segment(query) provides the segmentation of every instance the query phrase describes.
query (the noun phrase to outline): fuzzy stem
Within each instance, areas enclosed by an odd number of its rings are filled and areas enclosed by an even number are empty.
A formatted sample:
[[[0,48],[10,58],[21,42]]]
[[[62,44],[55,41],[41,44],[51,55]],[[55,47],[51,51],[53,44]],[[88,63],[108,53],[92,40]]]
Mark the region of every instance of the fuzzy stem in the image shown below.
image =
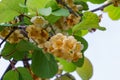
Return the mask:
[[[113,4],[113,2],[109,2],[99,7],[92,10],[91,11],[91,12],[95,12],[101,10],[102,10],[106,7],[112,4]]]

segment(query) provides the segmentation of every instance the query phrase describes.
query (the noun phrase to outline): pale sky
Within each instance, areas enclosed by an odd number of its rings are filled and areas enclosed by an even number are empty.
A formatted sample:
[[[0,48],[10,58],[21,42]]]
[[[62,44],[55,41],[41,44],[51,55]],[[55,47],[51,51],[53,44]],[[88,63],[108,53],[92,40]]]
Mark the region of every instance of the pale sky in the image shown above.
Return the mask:
[[[94,68],[94,72],[93,77],[89,80],[120,80],[120,34],[119,36],[120,32],[120,20],[118,21],[112,21],[105,12],[103,15],[103,18],[100,24],[100,25],[105,27],[108,29],[105,31],[101,31],[97,30],[97,31],[93,33],[89,33],[89,34],[85,36],[85,38],[88,42],[89,46],[87,50],[84,54],[90,59],[92,63]],[[8,64],[8,62],[7,62],[2,59],[0,59],[0,77],[1,77],[3,72],[6,68]],[[90,8],[95,8],[97,5],[94,6],[90,4]],[[74,72],[74,74],[77,78],[77,80],[81,80],[80,79]],[[99,10],[98,14],[102,13]]]
[[[85,36],[85,39],[88,41],[89,45],[88,49],[87,50],[84,54],[90,59],[92,63],[94,68],[94,72],[93,77],[89,80],[120,80],[120,20],[118,21],[112,21],[105,12],[103,15],[103,16],[102,20],[100,24],[100,25],[105,27],[108,29],[105,31],[101,31],[97,30],[97,31],[93,33],[89,33],[89,34]],[[98,5],[92,6],[94,5],[90,5],[90,8],[94,8]],[[98,15],[99,14],[102,12],[98,11]],[[81,79],[77,77],[77,80],[79,80]]]

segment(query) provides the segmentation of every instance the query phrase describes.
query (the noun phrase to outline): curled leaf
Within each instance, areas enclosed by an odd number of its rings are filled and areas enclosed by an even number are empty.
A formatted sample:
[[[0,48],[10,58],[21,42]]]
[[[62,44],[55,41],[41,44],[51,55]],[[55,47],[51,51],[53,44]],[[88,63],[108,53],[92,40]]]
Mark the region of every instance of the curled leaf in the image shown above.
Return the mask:
[[[93,28],[101,30],[105,30],[105,28],[100,26],[99,23],[99,18],[95,13],[89,12],[84,12],[82,19],[84,19],[82,21],[74,26],[72,30],[73,32],[74,33],[75,33],[80,30],[91,30]]]
[[[91,63],[88,58],[85,57],[84,59],[84,63],[82,67],[77,68],[76,71],[80,77],[84,80],[88,80],[92,77],[93,73],[93,67]]]

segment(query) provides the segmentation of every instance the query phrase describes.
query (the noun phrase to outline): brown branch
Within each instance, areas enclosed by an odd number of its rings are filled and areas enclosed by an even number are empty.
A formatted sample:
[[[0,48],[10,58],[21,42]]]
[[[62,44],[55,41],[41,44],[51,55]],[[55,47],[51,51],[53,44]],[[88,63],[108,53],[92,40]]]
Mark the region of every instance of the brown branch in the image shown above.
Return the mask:
[[[102,10],[106,7],[112,4],[113,4],[113,2],[109,2],[99,7],[89,11],[94,12],[101,10]]]

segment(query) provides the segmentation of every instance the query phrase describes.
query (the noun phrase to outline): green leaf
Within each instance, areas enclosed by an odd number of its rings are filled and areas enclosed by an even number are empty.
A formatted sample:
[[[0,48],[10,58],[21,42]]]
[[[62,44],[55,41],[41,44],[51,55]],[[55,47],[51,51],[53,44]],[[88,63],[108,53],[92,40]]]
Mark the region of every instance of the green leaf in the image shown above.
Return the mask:
[[[8,42],[7,41],[3,49],[2,50],[1,54],[4,58],[10,60],[8,59],[14,58],[16,60],[22,60],[24,57],[25,56],[28,54],[28,51],[24,51],[20,50],[20,47],[19,49],[15,47],[18,45],[16,44],[12,44]],[[25,48],[25,47],[24,46],[24,48]]]
[[[61,65],[63,66],[63,70],[65,70],[67,72],[72,72],[76,70],[76,65],[75,65],[71,62],[65,61],[67,60],[61,59],[60,58],[58,59]]]
[[[115,7],[112,5],[109,6],[105,8],[104,7],[104,11],[108,13],[109,17],[113,20],[119,20],[120,18],[120,7]]]
[[[11,59],[13,54],[15,53],[16,49],[16,47],[15,49],[16,44],[11,44],[8,42],[6,42],[4,48],[2,50],[1,55],[6,59]]]
[[[55,10],[56,10],[60,8],[55,0],[51,0],[47,2],[45,6],[45,8],[51,7],[53,12]]]
[[[21,23],[27,25],[32,25],[32,23],[28,17],[24,17],[24,22]]]
[[[95,4],[100,4],[106,1],[107,0],[81,0],[83,1],[87,1],[91,2]]]
[[[27,69],[22,67],[19,67],[14,70],[11,70],[6,73],[3,78],[3,80],[33,80],[32,77]]]
[[[84,35],[88,34],[88,30],[81,30],[81,36],[86,36]]]
[[[17,71],[15,70],[11,70],[9,71],[4,75],[3,80],[19,80],[19,75]]]
[[[73,62],[76,66],[81,67],[82,66],[84,62],[84,53],[88,47],[88,43],[84,38],[80,36],[74,35],[75,39],[78,39],[76,40],[81,42],[82,45],[83,43],[83,48],[81,52],[82,52],[82,55],[83,57],[78,60],[77,62]]]
[[[17,51],[13,53],[10,57],[13,58],[15,58],[13,59],[20,61],[18,60],[22,60],[26,57],[24,56],[28,56],[28,52],[26,51]]]
[[[79,36],[86,36],[84,35],[88,34],[89,31],[87,30],[80,30],[76,32],[75,31],[74,35]]]
[[[27,5],[30,12],[35,12],[35,14],[37,10],[38,12],[38,9],[43,8],[44,8],[47,2],[51,0],[27,0]]]
[[[52,15],[59,16],[68,16],[70,14],[68,10],[66,9],[60,8],[62,9],[54,10],[56,11],[52,12]]]
[[[19,74],[19,80],[33,80],[32,77],[27,69],[22,67],[18,67],[17,70]],[[13,80],[14,80],[14,79],[13,78]]]
[[[22,40],[16,45],[16,49],[19,51],[27,51],[35,49],[35,46],[33,44],[26,40]]]
[[[45,19],[49,21],[49,23],[53,24],[58,20],[62,17],[61,16],[49,15],[50,16],[45,16]]]
[[[82,45],[83,43],[83,47],[82,52],[83,54],[85,50],[86,51],[88,47],[88,43],[84,38],[80,36],[74,35],[75,39],[78,39],[76,40],[81,42]]]
[[[10,3],[9,0],[2,0],[0,3],[0,16],[1,20],[0,18],[0,23],[5,22],[7,22],[11,20],[16,16],[21,15],[19,14],[27,12],[26,9],[28,8],[24,7],[20,7],[22,6],[19,4],[24,4],[24,0],[10,0]]]
[[[99,25],[99,18],[95,13],[89,12],[84,12],[82,19],[84,19],[82,21],[74,26],[72,30],[73,30],[73,34],[74,33],[80,30],[89,30],[93,28],[101,30],[105,30],[105,28],[100,26]]]
[[[93,67],[91,63],[88,58],[85,57],[84,59],[84,63],[82,67],[77,68],[76,71],[78,74],[82,79],[83,80],[88,80],[92,77],[93,73]]]
[[[42,78],[51,78],[52,77],[57,73],[58,69],[57,63],[54,58],[53,55],[47,53],[43,53],[42,49],[36,49],[38,50],[34,50],[32,58],[32,63],[31,67],[33,72],[34,73],[38,76]]]
[[[49,16],[52,12],[52,8],[50,7],[46,8],[41,8],[39,11],[40,14],[44,16]]]
[[[21,9],[21,11],[19,12],[26,13],[28,12],[28,9],[26,5],[23,4],[25,3],[20,3],[19,5]]]
[[[73,35],[71,34],[73,33],[71,28],[67,30],[65,30],[69,35]]]

